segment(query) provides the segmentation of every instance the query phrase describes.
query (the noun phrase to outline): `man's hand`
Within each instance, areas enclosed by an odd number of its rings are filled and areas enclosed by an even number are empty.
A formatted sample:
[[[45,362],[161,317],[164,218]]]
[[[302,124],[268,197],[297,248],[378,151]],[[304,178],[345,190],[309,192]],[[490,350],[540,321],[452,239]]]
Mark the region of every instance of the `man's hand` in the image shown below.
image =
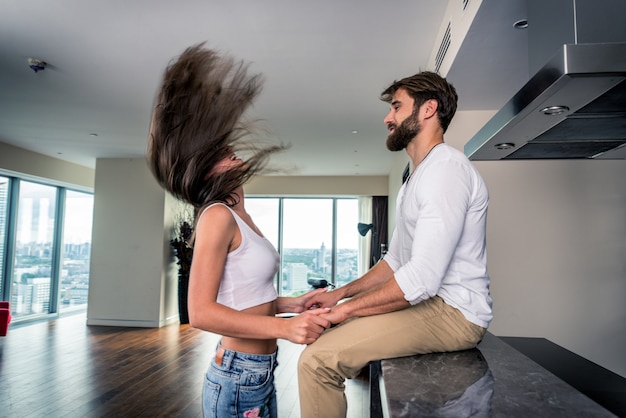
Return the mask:
[[[330,322],[330,324],[335,325],[344,321],[349,318],[342,307],[343,303],[331,309],[327,312],[319,315]]]
[[[338,301],[342,299],[341,293],[337,290],[332,291],[326,291],[319,293],[313,294],[305,303],[305,309],[325,308],[329,308],[336,305]]]

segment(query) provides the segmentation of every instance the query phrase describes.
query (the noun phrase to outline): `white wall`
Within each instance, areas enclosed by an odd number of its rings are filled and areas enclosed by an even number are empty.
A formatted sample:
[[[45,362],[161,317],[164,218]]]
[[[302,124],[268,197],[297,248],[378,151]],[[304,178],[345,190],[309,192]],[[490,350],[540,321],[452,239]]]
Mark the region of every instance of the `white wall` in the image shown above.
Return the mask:
[[[250,195],[290,195],[309,196],[313,195],[336,196],[383,196],[388,194],[388,176],[340,176],[336,177],[328,176],[260,176],[253,179],[250,183],[245,186],[245,194]]]
[[[29,179],[46,181],[49,184],[54,184],[63,186],[72,185],[79,189],[88,190],[93,190],[95,171],[86,167],[70,163],[54,158],[22,149],[5,143],[0,142],[0,170],[10,174],[14,173]]]
[[[490,189],[490,207],[488,217],[488,265],[491,277],[495,316],[489,331],[496,335],[546,338],[626,378],[626,224],[626,161],[553,160],[549,161],[506,161],[474,162]],[[496,112],[458,112],[445,136],[446,142],[462,150],[465,142]],[[392,184],[407,162],[399,156],[390,181],[390,204],[396,200],[398,186]]]
[[[172,202],[152,177],[144,159],[97,159],[96,168],[93,232],[87,324],[92,325],[135,326],[140,327],[158,327],[178,320],[177,299],[177,284],[174,270],[170,268],[171,261],[169,247],[172,207]]]

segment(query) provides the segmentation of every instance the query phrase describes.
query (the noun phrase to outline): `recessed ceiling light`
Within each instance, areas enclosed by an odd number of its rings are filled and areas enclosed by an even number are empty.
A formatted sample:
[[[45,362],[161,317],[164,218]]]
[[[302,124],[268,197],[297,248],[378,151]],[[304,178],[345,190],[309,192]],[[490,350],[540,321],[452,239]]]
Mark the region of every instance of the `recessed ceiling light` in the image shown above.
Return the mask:
[[[98,134],[96,133],[90,133],[89,135],[92,137],[98,137]]]
[[[541,110],[542,113],[549,116],[559,115],[569,111],[569,107],[562,105],[558,105],[560,106],[549,106],[542,109]]]
[[[352,134],[358,134],[358,130],[352,130]]]
[[[515,147],[515,144],[513,143],[499,143],[494,146],[494,147],[499,150],[507,150]]]
[[[517,21],[513,24],[513,26],[514,28],[519,29],[527,29],[528,27],[528,20],[526,19],[522,19]]]

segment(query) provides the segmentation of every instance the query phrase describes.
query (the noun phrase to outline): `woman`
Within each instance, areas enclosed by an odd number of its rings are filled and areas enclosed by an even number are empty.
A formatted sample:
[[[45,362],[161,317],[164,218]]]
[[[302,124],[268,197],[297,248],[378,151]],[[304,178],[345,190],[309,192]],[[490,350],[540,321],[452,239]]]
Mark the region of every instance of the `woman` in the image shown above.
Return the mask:
[[[276,366],[278,337],[300,344],[311,344],[330,324],[319,315],[324,309],[304,310],[305,304],[317,291],[295,298],[278,297],[272,281],[279,265],[277,252],[256,226],[245,208],[243,186],[250,177],[263,169],[271,153],[281,150],[282,146],[258,146],[242,139],[252,131],[240,119],[260,91],[261,83],[259,75],[249,76],[245,65],[205,48],[201,44],[189,48],[167,68],[157,96],[153,115],[147,155],[151,169],[159,183],[172,194],[198,208],[194,231],[194,252],[190,276],[188,305],[191,326],[222,335],[203,387],[203,409],[205,417],[275,417],[277,408],[273,372]],[[303,313],[291,318],[278,318],[275,314],[284,312]],[[244,160],[238,156],[241,152],[249,156]]]

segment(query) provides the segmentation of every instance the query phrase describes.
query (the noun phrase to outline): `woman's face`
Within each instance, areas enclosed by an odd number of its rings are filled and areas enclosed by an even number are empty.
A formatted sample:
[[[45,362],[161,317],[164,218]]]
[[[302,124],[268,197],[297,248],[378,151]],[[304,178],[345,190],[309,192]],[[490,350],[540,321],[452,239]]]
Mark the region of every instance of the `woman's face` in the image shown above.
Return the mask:
[[[234,168],[238,167],[243,164],[243,160],[236,156],[234,152],[230,151],[230,153],[221,160],[213,167],[212,174],[221,174],[231,170]]]

